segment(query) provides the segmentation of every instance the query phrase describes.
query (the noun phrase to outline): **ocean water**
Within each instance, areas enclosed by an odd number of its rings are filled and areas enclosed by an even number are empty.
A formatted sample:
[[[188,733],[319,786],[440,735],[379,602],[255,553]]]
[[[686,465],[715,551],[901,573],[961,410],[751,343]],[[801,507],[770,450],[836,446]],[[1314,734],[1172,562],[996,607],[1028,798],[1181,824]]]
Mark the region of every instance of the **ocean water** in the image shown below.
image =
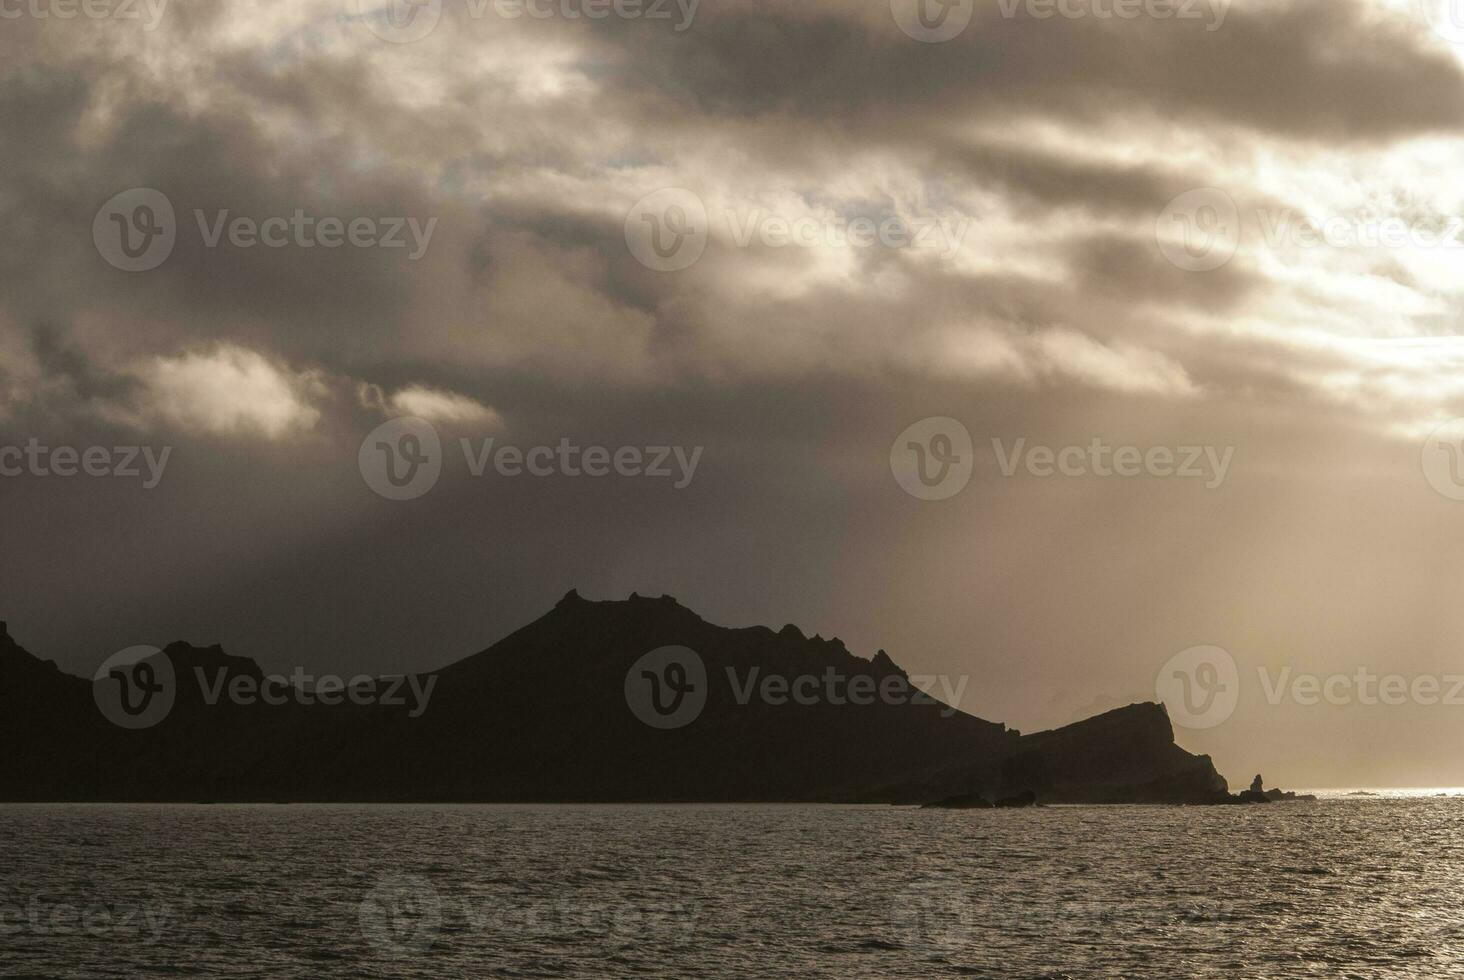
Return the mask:
[[[959,812],[869,807],[76,806],[0,805],[0,974],[48,976],[599,977],[1214,977],[1464,977],[1464,799],[1423,796],[1332,796],[1314,804],[1211,808],[1068,808]]]

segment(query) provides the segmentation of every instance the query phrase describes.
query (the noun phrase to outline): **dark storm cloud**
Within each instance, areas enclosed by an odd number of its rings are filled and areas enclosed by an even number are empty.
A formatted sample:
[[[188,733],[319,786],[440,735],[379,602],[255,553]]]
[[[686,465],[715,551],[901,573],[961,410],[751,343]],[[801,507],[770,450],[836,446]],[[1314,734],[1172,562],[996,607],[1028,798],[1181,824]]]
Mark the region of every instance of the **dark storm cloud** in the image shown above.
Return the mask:
[[[35,316],[74,312],[89,291],[127,320],[138,348],[155,332],[158,351],[175,350],[183,338],[236,341],[344,372],[385,345],[423,364],[464,342],[464,329],[508,332],[513,346],[531,325],[498,319],[494,282],[507,251],[533,263],[574,264],[579,287],[613,307],[653,316],[651,335],[673,344],[697,328],[684,285],[644,271],[623,253],[615,220],[560,199],[507,198],[486,209],[451,191],[454,171],[490,181],[534,165],[593,178],[598,165],[580,156],[550,121],[564,108],[527,109],[498,89],[475,86],[450,63],[443,67],[452,97],[425,114],[394,100],[392,46],[368,45],[342,57],[319,40],[332,26],[322,18],[266,47],[221,46],[206,65],[217,108],[183,112],[154,98],[121,99],[99,146],[76,146],[78,118],[97,87],[131,86],[128,59],[88,47],[78,57],[92,81],[56,68],[8,89],[7,112],[19,122],[14,180],[35,185],[14,221],[39,229],[12,268],[32,304],[58,262],[83,260],[87,244],[74,231],[114,187],[155,186],[174,199],[185,232],[170,263],[144,284],[102,269],[80,296],[58,284],[50,290],[55,307],[25,311]],[[521,37],[578,38],[593,45],[584,56],[601,88],[587,96],[598,112],[630,118],[653,140],[734,117],[777,175],[776,143],[798,144],[820,160],[788,171],[804,180],[829,167],[840,147],[900,141],[944,183],[971,182],[1032,203],[1031,220],[1043,220],[1043,208],[1071,207],[1143,217],[1188,184],[1182,171],[1063,158],[1054,151],[956,144],[949,133],[974,118],[1077,112],[1086,116],[1212,112],[1238,123],[1312,136],[1343,128],[1351,139],[1435,126],[1457,108],[1458,68],[1402,29],[1379,29],[1356,4],[1233,10],[1219,32],[1182,22],[1122,23],[983,15],[964,36],[947,45],[921,45],[900,34],[881,5],[787,7],[746,3],[702,10],[694,29],[681,33],[615,24],[514,24]],[[212,250],[203,248],[193,211],[260,217],[291,213],[300,207],[315,215],[416,214],[459,229],[460,253],[430,257],[445,278],[459,273],[453,323],[426,324],[414,294],[428,279],[421,270],[368,250]],[[1206,301],[1237,295],[1234,272],[1187,284],[1139,244],[1076,238],[1076,289],[1111,283]],[[446,185],[358,166],[367,131],[435,158]],[[221,17],[179,3],[165,27],[179,41],[210,48]],[[507,110],[493,120],[528,145],[483,153],[463,128],[489,107]],[[305,138],[286,142],[240,109],[264,108]],[[464,58],[492,24],[472,23],[452,46]],[[884,252],[856,256],[868,268],[901,261]],[[669,116],[647,119],[640,106],[678,104]],[[62,154],[73,157],[70,173],[56,174],[49,163]],[[783,253],[777,260],[796,268],[810,257]],[[1435,94],[1428,100],[1402,98],[1422,87]],[[1348,43],[1368,35],[1371,48]]]
[[[1045,208],[1065,206],[1083,208],[1105,213],[1152,215],[1160,211],[1168,201],[1194,185],[1182,175],[1156,171],[1146,166],[1066,160],[1051,154],[998,146],[973,146],[949,151],[948,164],[968,180],[991,183],[1013,196],[1030,200],[1039,215]]]
[[[1032,113],[1089,120],[1114,115],[1151,115],[1159,119],[1200,118],[1289,137],[1370,141],[1454,128],[1464,105],[1464,73],[1422,26],[1395,15],[1388,19],[1358,0],[1321,0],[1234,6],[1213,32],[1205,20],[1034,19],[1024,12],[1004,18],[995,4],[979,4],[976,22],[954,41],[936,45],[914,42],[896,29],[883,2],[787,4],[751,1],[705,8],[694,29],[683,34],[621,30],[613,23],[594,27],[597,42],[629,52],[610,68],[617,90],[645,91],[655,104],[674,100],[690,118],[787,116],[789,127],[814,119],[819,130],[855,142],[912,138],[921,131],[955,128],[975,120],[1013,118]]]
[[[1134,302],[1163,302],[1201,306],[1213,310],[1232,308],[1262,284],[1262,279],[1231,264],[1202,276],[1196,276],[1167,262],[1150,239],[1136,240],[1111,236],[1097,236],[1072,243],[1070,254],[1074,293],[1081,296],[1112,295],[1125,297]]]

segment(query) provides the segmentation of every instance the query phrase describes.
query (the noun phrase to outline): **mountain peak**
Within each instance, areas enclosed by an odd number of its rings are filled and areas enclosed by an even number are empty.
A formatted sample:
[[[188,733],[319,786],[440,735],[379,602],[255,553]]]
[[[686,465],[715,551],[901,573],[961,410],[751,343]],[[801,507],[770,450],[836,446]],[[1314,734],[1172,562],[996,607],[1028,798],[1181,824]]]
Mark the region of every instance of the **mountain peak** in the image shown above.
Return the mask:
[[[665,594],[658,597],[648,596],[633,591],[625,600],[612,600],[597,601],[584,598],[577,589],[571,589],[555,605],[555,610],[570,608],[594,606],[631,606],[640,607],[653,606],[685,610],[686,608],[673,595]]]
[[[186,671],[201,669],[208,671],[222,670],[262,678],[264,672],[252,658],[230,655],[218,644],[202,647],[195,646],[183,641],[176,641],[163,648],[163,654],[169,658],[175,670]]]
[[[896,674],[903,676],[908,676],[905,671],[892,660],[884,649],[879,649],[871,662],[872,667],[879,675]]]
[[[637,593],[632,593],[628,601],[634,603],[652,603],[684,609],[686,608],[673,596],[669,594],[663,594],[658,597],[642,596]]]

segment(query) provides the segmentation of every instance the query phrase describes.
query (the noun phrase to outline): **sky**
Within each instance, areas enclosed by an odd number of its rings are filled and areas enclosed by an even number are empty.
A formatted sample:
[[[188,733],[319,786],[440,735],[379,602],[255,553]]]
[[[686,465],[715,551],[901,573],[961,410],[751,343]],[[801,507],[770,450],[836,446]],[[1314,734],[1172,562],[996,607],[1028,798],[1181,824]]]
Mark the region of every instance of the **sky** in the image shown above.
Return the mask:
[[[252,2],[4,0],[0,21],[0,615],[25,647],[79,675],[136,643],[209,642],[283,672],[432,669],[479,650],[547,611],[571,587],[596,600],[666,593],[720,625],[795,624],[919,673],[968,678],[962,708],[1030,732],[1163,695],[1184,748],[1210,754],[1233,784],[1464,785],[1464,602],[1464,372],[1464,184],[1464,19],[1444,0],[949,0],[682,0],[493,0]],[[1392,675],[1408,693],[1371,696],[1366,678]]]

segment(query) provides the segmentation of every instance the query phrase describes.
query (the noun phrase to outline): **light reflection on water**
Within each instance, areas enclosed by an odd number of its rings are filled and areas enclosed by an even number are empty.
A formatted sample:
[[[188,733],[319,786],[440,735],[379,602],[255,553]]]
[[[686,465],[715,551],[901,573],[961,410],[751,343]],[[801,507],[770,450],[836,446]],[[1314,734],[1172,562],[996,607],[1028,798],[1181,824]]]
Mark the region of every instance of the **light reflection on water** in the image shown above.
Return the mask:
[[[189,970],[228,975],[397,976],[881,976],[1101,977],[1464,976],[1464,799],[1433,799],[1435,791],[1327,799],[1315,804],[1201,808],[1134,807],[952,812],[870,807],[0,806],[0,974],[115,975]]]

